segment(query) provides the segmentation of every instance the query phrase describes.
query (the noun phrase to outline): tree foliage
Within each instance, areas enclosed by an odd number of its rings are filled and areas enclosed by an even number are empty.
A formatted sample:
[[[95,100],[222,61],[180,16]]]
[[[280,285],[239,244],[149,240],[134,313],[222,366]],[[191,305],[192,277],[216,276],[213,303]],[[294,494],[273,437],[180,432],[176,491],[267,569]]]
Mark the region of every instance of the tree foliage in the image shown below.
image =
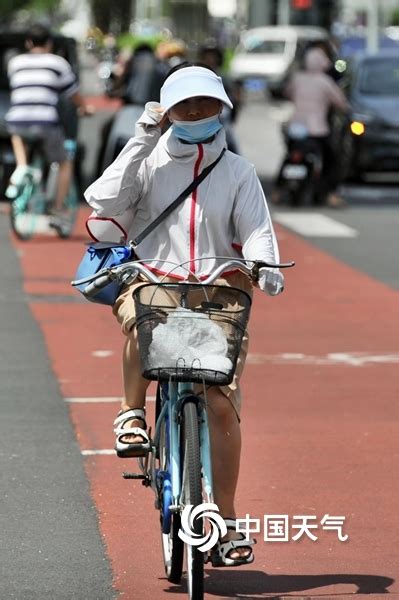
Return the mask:
[[[29,3],[27,0],[1,0],[1,9],[2,17],[8,18],[17,10],[24,8],[26,8]]]

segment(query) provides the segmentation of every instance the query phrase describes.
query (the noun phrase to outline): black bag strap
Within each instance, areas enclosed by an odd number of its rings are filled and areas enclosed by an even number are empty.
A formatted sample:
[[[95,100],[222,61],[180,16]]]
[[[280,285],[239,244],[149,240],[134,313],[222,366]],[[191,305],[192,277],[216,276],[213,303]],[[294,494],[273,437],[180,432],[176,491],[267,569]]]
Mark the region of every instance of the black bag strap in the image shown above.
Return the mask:
[[[217,159],[203,170],[191,183],[162,213],[139,234],[131,243],[134,249],[143,241],[143,239],[149,235],[174,209],[186,199],[211,172],[224,155],[226,148],[223,149]]]

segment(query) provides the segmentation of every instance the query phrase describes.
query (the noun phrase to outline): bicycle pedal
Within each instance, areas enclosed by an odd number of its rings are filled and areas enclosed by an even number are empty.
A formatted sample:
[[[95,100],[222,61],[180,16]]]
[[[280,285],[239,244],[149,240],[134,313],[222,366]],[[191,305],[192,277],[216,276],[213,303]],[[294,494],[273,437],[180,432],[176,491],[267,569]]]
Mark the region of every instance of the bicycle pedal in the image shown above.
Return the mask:
[[[143,480],[147,478],[147,476],[143,474],[139,473],[124,472],[123,471],[122,476],[124,479],[141,479]]]

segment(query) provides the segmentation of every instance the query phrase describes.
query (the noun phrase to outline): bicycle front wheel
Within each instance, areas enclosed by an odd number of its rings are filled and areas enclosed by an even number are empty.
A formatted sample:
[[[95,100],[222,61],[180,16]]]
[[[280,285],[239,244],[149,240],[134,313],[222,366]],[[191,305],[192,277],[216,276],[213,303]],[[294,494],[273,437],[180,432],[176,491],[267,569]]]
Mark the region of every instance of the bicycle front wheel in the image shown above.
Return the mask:
[[[10,224],[13,231],[19,239],[25,241],[31,239],[35,231],[37,218],[42,208],[42,201],[38,202],[38,192],[37,187],[30,176],[26,176],[21,186],[21,190],[16,198],[12,201],[10,209]]]
[[[158,484],[160,516],[161,539],[165,572],[168,581],[172,583],[179,583],[181,579],[183,567],[184,547],[183,541],[179,538],[178,534],[181,525],[180,514],[176,513],[170,513],[169,507],[172,500],[170,480],[169,455],[169,449],[168,424],[167,419],[164,419],[161,425],[159,445],[157,451],[157,455],[159,472],[164,473]],[[158,384],[156,400],[156,422],[158,419],[161,408],[161,388]]]
[[[182,459],[182,482],[183,504],[197,506],[203,503],[200,452],[199,421],[196,402],[188,400],[184,403],[183,410],[183,419],[181,433],[181,446],[183,454]],[[193,545],[186,544],[186,554],[188,589],[190,600],[202,600],[204,591],[203,581],[204,575],[204,553],[200,551]],[[193,536],[202,536],[204,532],[204,526],[202,517],[197,517],[194,521],[191,529]]]

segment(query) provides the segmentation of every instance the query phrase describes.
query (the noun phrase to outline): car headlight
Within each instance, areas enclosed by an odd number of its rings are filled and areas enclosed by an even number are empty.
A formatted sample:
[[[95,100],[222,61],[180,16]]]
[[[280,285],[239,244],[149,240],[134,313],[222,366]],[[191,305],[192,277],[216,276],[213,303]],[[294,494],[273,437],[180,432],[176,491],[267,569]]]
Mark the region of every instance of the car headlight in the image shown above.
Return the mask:
[[[350,129],[353,135],[358,136],[362,136],[365,132],[367,127],[374,123],[376,119],[373,115],[365,113],[355,113],[351,116],[350,123]]]
[[[362,122],[358,120],[352,120],[350,124],[350,129],[353,135],[360,136],[364,134],[366,129],[365,124]]]

